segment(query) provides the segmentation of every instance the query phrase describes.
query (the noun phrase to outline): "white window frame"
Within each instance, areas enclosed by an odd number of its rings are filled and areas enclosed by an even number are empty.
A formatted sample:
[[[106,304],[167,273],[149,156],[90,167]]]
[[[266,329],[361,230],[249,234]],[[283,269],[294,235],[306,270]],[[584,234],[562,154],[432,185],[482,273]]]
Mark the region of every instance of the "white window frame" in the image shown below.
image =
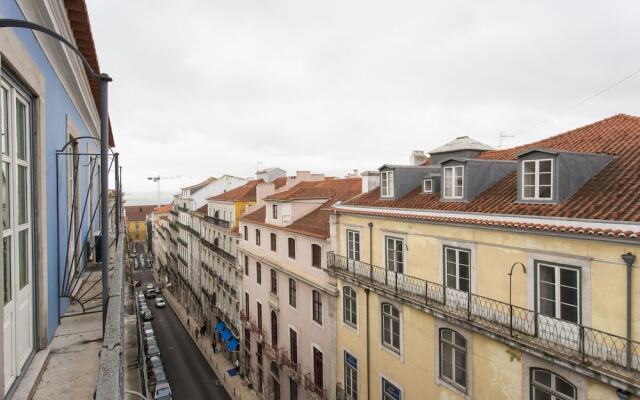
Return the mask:
[[[522,161],[522,184],[521,191],[523,200],[536,200],[549,201],[553,200],[554,192],[554,163],[552,158],[545,158],[547,159],[525,160]],[[549,197],[540,197],[540,163],[549,161],[551,165],[550,180],[550,193]],[[525,196],[525,175],[534,175],[534,196]],[[534,173],[525,173],[525,164],[534,162]]]
[[[548,369],[532,367],[529,372],[530,376],[530,385],[529,392],[532,400],[535,400],[534,390],[537,389],[551,396],[551,400],[578,400],[578,387],[562,376]],[[555,390],[556,382],[558,379],[563,381],[573,388],[574,392],[574,396],[570,397],[562,393]],[[538,371],[545,372],[550,374],[551,387],[548,386],[535,380],[535,372]]]
[[[541,261],[537,261],[535,264],[536,271],[535,278],[536,295],[535,302],[538,313],[542,315],[571,323],[580,324],[582,323],[582,280],[580,268]],[[571,306],[577,308],[577,321],[564,320],[561,316],[561,307],[562,303],[561,292],[562,285],[560,279],[561,270],[568,270],[576,273],[577,291],[577,297],[576,295],[577,304],[573,305],[574,304],[565,303]],[[541,288],[540,269],[542,266],[554,269],[554,295],[555,311],[553,316],[542,314],[541,309]]]
[[[385,267],[387,270],[402,274],[406,274],[405,262],[406,258],[405,253],[405,240],[402,238],[394,236],[384,236],[384,247]],[[394,245],[394,250],[393,248],[394,255],[397,255],[397,242],[401,242],[401,260],[398,260],[395,258],[392,260],[389,259],[389,241],[393,241]],[[398,267],[399,263],[401,266],[403,271],[398,271]]]
[[[438,328],[437,340],[438,346],[438,379],[443,382],[461,392],[467,395],[470,377],[470,370],[469,365],[470,359],[469,355],[470,353],[469,340],[464,334],[450,327],[445,326]],[[462,351],[461,347],[455,343],[456,334],[464,339],[465,343],[464,351],[465,367],[464,376],[465,374],[465,387],[456,382],[456,349]],[[453,376],[452,378],[446,377],[443,373],[443,345],[446,344],[452,346],[452,370]],[[442,333],[445,330],[452,332],[452,342],[446,341],[443,344]]]
[[[344,390],[346,394],[348,399],[353,400],[357,400],[359,391],[359,358],[350,352],[345,349],[343,353]],[[356,367],[354,368],[346,362],[347,355],[355,359],[356,363]]]
[[[424,179],[423,182],[423,193],[433,193],[433,179]]]
[[[349,286],[343,286],[342,293],[343,291],[343,322],[348,325],[352,327],[357,329],[358,325],[358,316],[357,291],[353,287]],[[348,288],[353,294],[353,298],[349,297],[349,302],[351,305],[349,311],[352,311],[347,313],[347,297],[346,292]],[[351,314],[354,314],[355,321],[351,321]]]
[[[381,179],[381,191],[380,193],[382,198],[389,198],[394,197],[394,178],[392,169],[386,171],[382,171],[380,175]]]
[[[457,166],[443,167],[443,187],[442,192],[443,198],[448,199],[462,199],[464,196],[465,181],[464,176],[464,165],[455,165]],[[456,185],[456,181],[458,176],[458,171],[462,182],[460,186]],[[459,187],[460,189],[460,194],[456,196],[456,189]],[[450,195],[447,195],[447,188],[451,189]],[[448,170],[451,176],[447,177],[447,174]]]
[[[403,394],[403,390],[401,386],[394,381],[385,376],[386,375],[381,374],[380,387],[381,400],[394,400],[396,399],[401,400],[404,398]],[[385,384],[384,383],[385,381],[389,384],[396,388],[399,392],[399,397],[393,397],[389,396],[385,393],[384,388]]]
[[[276,204],[272,204],[272,217],[273,219],[277,219],[278,217],[278,205]]]
[[[360,261],[361,246],[360,243],[360,232],[355,230],[348,229],[346,232],[347,242],[347,257],[349,260]]]
[[[470,249],[454,247],[452,246],[444,245],[443,251],[444,255],[444,261],[443,266],[444,286],[448,288],[463,291],[470,293],[472,289],[472,279],[471,272],[472,268],[471,263],[471,251]],[[467,291],[460,289],[460,253],[467,253],[469,262],[468,269],[468,275],[467,279],[469,282]],[[448,261],[447,255],[449,249],[455,252],[455,260],[453,260],[456,268],[455,273],[455,287],[448,286],[448,279],[449,274],[447,268],[449,259]]]
[[[382,302],[380,305],[381,323],[380,327],[381,331],[380,341],[382,346],[387,349],[398,355],[402,354],[403,343],[402,330],[403,321],[401,308],[394,304],[389,302]],[[394,308],[398,311],[398,315],[397,319],[398,323],[398,347],[396,348],[393,344],[393,335],[394,337],[393,323],[396,317],[393,316],[391,312],[385,312],[385,306],[389,306]],[[386,342],[384,337],[385,325],[385,318],[389,318],[390,338],[390,342]]]

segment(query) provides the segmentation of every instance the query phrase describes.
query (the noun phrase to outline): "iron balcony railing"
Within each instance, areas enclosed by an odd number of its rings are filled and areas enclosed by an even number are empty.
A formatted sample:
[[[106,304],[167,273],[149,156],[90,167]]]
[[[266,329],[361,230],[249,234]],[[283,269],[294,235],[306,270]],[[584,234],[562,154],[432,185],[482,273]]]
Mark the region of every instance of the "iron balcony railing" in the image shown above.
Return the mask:
[[[176,211],[172,209],[171,211],[170,209],[170,213],[175,216],[177,216],[175,217],[179,216],[179,213]]]
[[[188,247],[187,241],[186,243],[182,238],[178,237],[176,239],[178,243],[182,244],[184,247]]]
[[[189,209],[185,207],[177,206],[176,205],[177,210],[188,213],[189,211]]]
[[[235,265],[236,260],[235,256],[234,256],[227,252],[223,249],[216,245],[210,242],[204,238],[199,239],[203,245],[209,249],[227,261]]]
[[[580,365],[589,367],[593,371],[616,376],[640,391],[640,342],[635,341],[593,328],[543,315],[536,311],[523,308],[489,298],[445,287],[443,285],[388,270],[329,252],[327,265],[330,272],[363,284],[406,301],[411,305],[443,313],[458,320],[462,320],[478,328],[552,355]]]
[[[304,374],[304,387],[306,391],[310,394],[312,398],[319,400],[326,399],[326,390],[316,385],[314,380],[311,375],[311,373]]]
[[[229,229],[230,224],[229,221],[224,220],[219,218],[209,216],[205,216],[205,221],[209,222],[217,226],[219,226],[225,229]]]
[[[179,232],[179,229],[176,223],[170,222],[169,224],[170,228],[176,232]]]

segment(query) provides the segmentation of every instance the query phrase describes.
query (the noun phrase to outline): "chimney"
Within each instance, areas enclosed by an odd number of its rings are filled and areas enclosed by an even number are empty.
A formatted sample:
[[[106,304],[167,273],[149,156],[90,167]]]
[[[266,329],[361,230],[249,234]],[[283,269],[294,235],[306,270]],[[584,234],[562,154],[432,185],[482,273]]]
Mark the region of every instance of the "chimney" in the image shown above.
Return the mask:
[[[362,193],[366,193],[372,190],[380,185],[380,175],[379,171],[366,171],[361,174],[362,180]]]
[[[414,166],[418,166],[425,162],[428,158],[424,151],[420,150],[413,150],[410,156],[410,165]]]

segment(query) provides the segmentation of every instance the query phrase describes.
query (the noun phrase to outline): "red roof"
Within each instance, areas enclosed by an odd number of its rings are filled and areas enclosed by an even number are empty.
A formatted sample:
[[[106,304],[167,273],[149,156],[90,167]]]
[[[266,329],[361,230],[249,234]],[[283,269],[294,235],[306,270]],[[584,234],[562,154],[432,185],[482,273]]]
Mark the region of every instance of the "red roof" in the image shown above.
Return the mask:
[[[500,160],[513,160],[520,153],[529,149],[540,148],[553,150],[607,154],[615,156],[613,160],[567,200],[559,204],[527,204],[517,203],[517,176],[515,171],[511,173],[469,202],[441,202],[439,193],[427,195],[422,193],[419,186],[402,198],[395,200],[381,200],[378,188],[347,201],[347,205],[408,209],[434,210],[464,212],[557,217],[585,219],[610,220],[640,222],[640,140],[640,117],[619,114],[583,127],[530,144],[503,150],[487,151],[480,154],[479,159]]]
[[[153,212],[157,214],[162,214],[169,213],[172,209],[172,205],[170,204],[165,204],[167,205],[163,205],[154,209]]]
[[[302,182],[298,184],[291,189],[267,198],[271,199],[275,197],[280,200],[292,200],[315,199],[321,198],[327,200],[322,206],[295,221],[290,225],[286,227],[265,224],[266,208],[262,207],[250,214],[244,216],[240,220],[251,222],[301,234],[322,238],[326,238],[330,236],[329,224],[329,213],[324,209],[336,202],[350,198],[358,194],[361,190],[361,178],[356,178],[334,179],[333,178],[322,181],[310,182]],[[323,196],[318,197],[319,193]]]
[[[148,215],[150,215],[156,207],[156,205],[140,205],[136,206],[125,206],[126,214],[128,221],[144,221]]]
[[[205,204],[196,210],[195,212],[199,214],[206,215],[208,211],[208,206]]]

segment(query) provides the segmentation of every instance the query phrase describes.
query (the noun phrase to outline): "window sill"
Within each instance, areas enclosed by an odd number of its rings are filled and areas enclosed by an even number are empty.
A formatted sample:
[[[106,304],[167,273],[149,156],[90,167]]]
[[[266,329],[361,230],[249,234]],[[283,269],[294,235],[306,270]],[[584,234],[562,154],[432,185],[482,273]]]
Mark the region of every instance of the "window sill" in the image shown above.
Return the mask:
[[[403,362],[404,364],[404,357],[402,351],[398,351],[398,350],[385,344],[381,343],[380,344],[380,349],[398,358],[402,364]]]
[[[464,391],[452,384],[447,381],[440,378],[441,377],[436,377],[436,385],[447,388],[449,390],[460,396],[466,400],[472,400],[472,396],[470,392]]]

